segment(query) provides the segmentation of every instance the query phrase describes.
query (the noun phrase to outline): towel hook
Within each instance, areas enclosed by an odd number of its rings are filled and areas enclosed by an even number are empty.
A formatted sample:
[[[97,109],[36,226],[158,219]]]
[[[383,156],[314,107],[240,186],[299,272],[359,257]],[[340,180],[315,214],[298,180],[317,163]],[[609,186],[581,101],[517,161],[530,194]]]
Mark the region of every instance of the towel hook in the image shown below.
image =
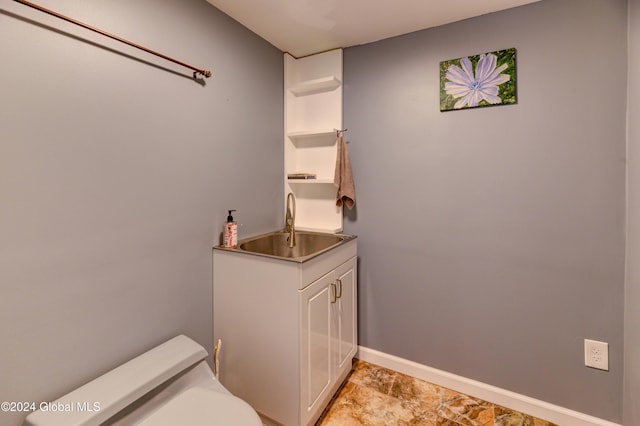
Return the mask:
[[[346,129],[333,129],[336,130],[336,137],[339,137],[341,133],[343,133],[349,130],[345,128]]]

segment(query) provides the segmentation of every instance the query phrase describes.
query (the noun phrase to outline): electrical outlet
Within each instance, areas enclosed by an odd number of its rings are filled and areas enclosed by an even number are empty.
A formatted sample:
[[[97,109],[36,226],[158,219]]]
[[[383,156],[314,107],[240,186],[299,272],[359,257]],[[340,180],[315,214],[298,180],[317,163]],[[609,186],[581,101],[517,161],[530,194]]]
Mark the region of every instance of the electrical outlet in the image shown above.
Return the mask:
[[[608,359],[608,343],[585,339],[584,342],[584,346],[585,366],[608,371],[609,370]]]

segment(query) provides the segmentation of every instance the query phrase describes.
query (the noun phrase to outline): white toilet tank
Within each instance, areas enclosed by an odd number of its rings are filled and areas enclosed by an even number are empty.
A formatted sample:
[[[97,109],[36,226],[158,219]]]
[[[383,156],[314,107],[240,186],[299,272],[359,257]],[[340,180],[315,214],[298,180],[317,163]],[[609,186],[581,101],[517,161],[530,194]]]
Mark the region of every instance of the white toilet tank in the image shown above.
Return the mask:
[[[158,346],[50,403],[43,409],[31,413],[22,424],[28,426],[125,425],[164,426],[183,424],[194,425],[228,425],[261,426],[261,422],[256,412],[244,401],[230,394],[216,379],[206,362],[207,352],[203,347],[184,335],[180,335]]]

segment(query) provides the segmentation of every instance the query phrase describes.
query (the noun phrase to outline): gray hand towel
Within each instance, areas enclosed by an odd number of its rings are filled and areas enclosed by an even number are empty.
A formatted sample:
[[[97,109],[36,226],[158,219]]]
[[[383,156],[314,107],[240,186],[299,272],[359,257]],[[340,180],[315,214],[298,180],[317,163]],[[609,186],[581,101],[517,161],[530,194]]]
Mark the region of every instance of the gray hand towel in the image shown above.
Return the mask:
[[[336,205],[339,206],[345,205],[351,210],[355,204],[355,189],[349,157],[345,141],[343,136],[341,133],[337,142],[337,155],[334,180],[334,183],[338,189]]]

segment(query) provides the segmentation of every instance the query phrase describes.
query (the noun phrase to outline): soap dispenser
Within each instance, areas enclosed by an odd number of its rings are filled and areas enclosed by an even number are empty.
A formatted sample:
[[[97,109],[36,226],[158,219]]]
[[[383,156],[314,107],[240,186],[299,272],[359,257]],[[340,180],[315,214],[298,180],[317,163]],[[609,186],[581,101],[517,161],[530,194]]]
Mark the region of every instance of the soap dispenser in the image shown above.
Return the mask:
[[[223,230],[223,246],[229,248],[237,248],[238,242],[237,224],[232,217],[232,213],[237,210],[228,210],[228,214],[227,221],[224,225]]]

